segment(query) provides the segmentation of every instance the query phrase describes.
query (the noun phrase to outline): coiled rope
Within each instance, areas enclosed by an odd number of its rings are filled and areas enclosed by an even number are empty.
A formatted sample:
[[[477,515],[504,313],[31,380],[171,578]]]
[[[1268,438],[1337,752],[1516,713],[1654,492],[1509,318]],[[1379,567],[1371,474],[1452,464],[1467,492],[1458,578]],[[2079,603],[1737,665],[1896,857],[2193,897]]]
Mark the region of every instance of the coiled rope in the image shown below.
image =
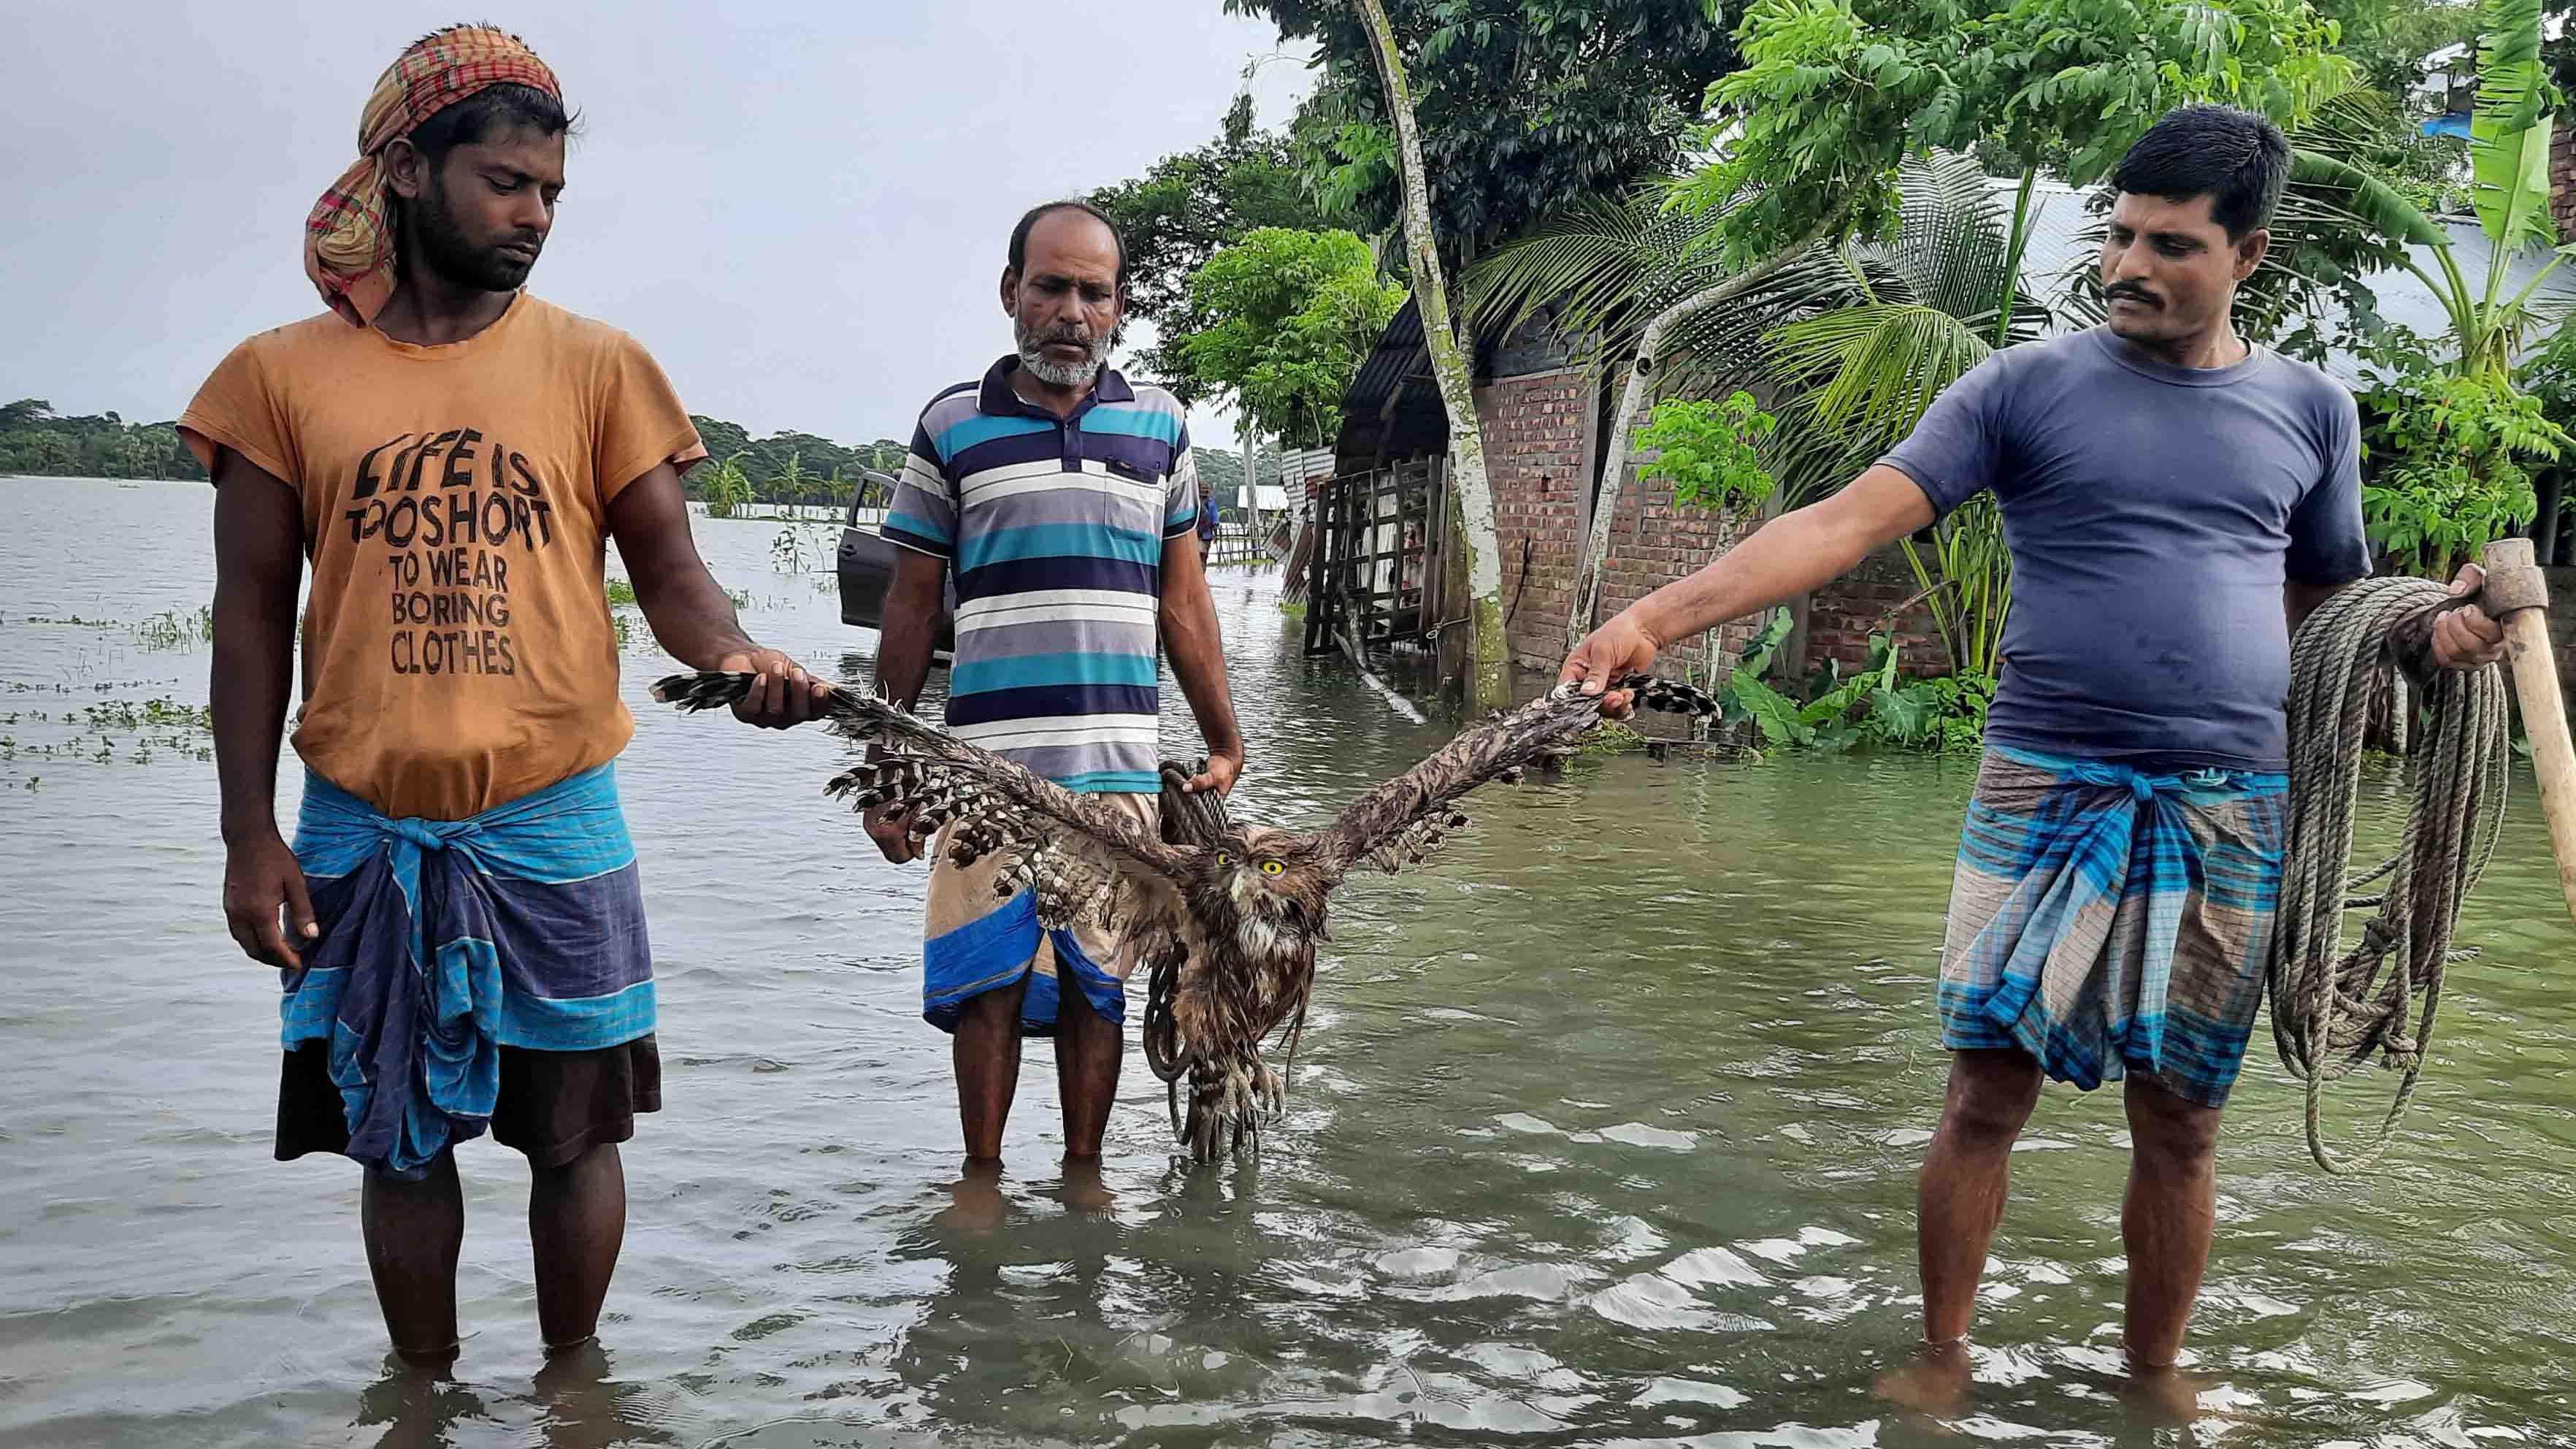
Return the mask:
[[[2306,1135],[2312,1156],[2330,1174],[2361,1172],[2388,1148],[2415,1092],[2430,1051],[2447,963],[2458,909],[2494,855],[2502,825],[2510,751],[2506,680],[2501,664],[2466,672],[2429,668],[2429,631],[2435,613],[2473,601],[2424,580],[2378,577],[2338,591],[2305,622],[2294,641],[2288,725],[2292,753],[2286,861],[2268,975],[2273,1030],[2283,1064],[2306,1082]],[[2353,835],[2374,682],[2391,666],[2404,666],[2417,687],[2396,691],[2427,714],[2411,752],[2412,789],[2397,854],[2364,873],[2351,872]],[[2328,1149],[2322,1127],[2323,1087],[2376,1059],[2403,1072],[2393,1104],[2369,1143],[2344,1155]],[[2357,942],[2345,948],[2345,911],[2372,910]]]

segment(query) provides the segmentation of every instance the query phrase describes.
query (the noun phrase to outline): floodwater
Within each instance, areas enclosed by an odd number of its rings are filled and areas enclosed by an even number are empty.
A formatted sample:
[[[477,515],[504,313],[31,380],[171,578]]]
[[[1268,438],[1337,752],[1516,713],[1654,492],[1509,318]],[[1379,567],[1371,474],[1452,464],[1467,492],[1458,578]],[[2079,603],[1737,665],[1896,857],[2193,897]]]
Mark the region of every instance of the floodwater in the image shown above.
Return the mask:
[[[356,1228],[357,1172],[339,1159],[268,1160],[277,1054],[274,979],[239,957],[219,922],[215,779],[183,707],[203,703],[210,489],[9,479],[0,560],[0,1296],[0,1445],[241,1445],[1516,1444],[1842,1446],[1939,1442],[2470,1445],[2576,1442],[2576,994],[2540,825],[2526,790],[2503,859],[2468,909],[2434,1073],[2387,1168],[2355,1182],[2317,1173],[2300,1142],[2301,1095],[2260,1035],[2222,1155],[2221,1237],[2192,1343],[2204,1417],[2185,1437],[2137,1425],[2116,1394],[2123,1133],[2115,1096],[2051,1089],[2028,1140],[1982,1307],[1972,1416],[1942,1427],[1892,1416],[1868,1387],[1914,1338],[1912,1190],[1943,1079],[1928,997],[1966,764],[1891,758],[1657,765],[1637,756],[1576,761],[1562,779],[1491,791],[1434,869],[1344,888],[1287,1119],[1259,1161],[1185,1171],[1171,1159],[1160,1093],[1134,1051],[1100,1181],[1065,1180],[1049,1052],[1034,1045],[997,1198],[961,1188],[946,1041],[918,1020],[920,869],[889,867],[819,787],[845,747],[817,730],[781,736],[652,709],[642,688],[666,666],[638,627],[625,685],[641,726],[621,769],[652,908],[668,1104],[627,1150],[633,1220],[599,1355],[541,1374],[515,1153],[471,1144],[459,1377],[431,1386],[389,1374]],[[1216,585],[1252,758],[1239,813],[1304,826],[1437,744],[1332,662],[1301,660],[1265,577],[1232,571]],[[760,638],[863,679],[873,635],[840,626],[825,578],[775,571],[776,522],[702,522],[701,542]],[[2368,1080],[2332,1104],[2347,1128],[2385,1102]],[[1175,689],[1166,734],[1176,755],[1197,746]]]

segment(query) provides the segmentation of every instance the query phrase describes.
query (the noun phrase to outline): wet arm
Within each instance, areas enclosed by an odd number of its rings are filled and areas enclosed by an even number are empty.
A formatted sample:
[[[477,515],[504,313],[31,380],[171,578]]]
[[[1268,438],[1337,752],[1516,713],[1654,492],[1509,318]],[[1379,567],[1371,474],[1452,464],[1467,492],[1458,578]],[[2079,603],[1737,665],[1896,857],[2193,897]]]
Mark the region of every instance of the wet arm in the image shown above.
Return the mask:
[[[745,634],[732,601],[711,574],[695,547],[678,470],[666,461],[629,484],[608,504],[607,523],[632,581],[638,603],[657,641],[671,656],[694,669],[716,669],[729,657],[757,652],[759,647]]]
[[[943,601],[948,564],[937,556],[898,546],[894,570],[882,608],[875,683],[882,696],[908,708],[916,706],[931,667],[936,617]]]
[[[1206,578],[1201,546],[1194,532],[1166,540],[1162,552],[1161,589],[1158,618],[1162,640],[1176,678],[1188,700],[1212,759],[1226,759],[1239,772],[1245,750],[1231,701],[1220,630]],[[1232,772],[1217,786],[1221,791],[1231,786]]]
[[[235,846],[274,837],[277,763],[289,701],[304,539],[301,504],[293,487],[226,448],[216,464],[214,632],[209,697],[219,783],[222,839]]]
[[[1630,608],[1637,624],[1658,646],[1806,595],[1850,570],[1878,548],[1930,525],[1935,519],[1930,500],[1910,477],[1890,466],[1873,466],[1834,496],[1776,518],[1693,574],[1662,587]]]

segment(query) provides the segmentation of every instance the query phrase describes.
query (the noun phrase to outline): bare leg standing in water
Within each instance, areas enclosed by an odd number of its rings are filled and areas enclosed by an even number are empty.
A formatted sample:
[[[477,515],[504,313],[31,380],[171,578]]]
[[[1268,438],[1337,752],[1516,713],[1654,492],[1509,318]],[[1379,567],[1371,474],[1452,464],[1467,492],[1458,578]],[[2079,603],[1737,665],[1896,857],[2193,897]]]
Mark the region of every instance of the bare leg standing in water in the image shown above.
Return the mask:
[[[465,1226],[462,1194],[452,1152],[444,1152],[420,1181],[402,1181],[381,1170],[367,1170],[362,1191],[361,1222],[369,1267],[394,1353],[413,1367],[440,1369],[452,1362],[460,1348],[455,1280]]]
[[[1029,209],[1009,236],[998,294],[1017,346],[977,379],[945,389],[924,409],[882,531],[900,550],[883,609],[874,683],[884,697],[910,708],[930,678],[936,619],[955,586],[955,650],[945,725],[1073,791],[1101,796],[1151,828],[1161,793],[1157,652],[1167,659],[1208,747],[1208,764],[1187,789],[1229,792],[1244,763],[1197,526],[1204,515],[1182,406],[1164,389],[1135,386],[1105,363],[1126,310],[1127,256],[1115,226],[1087,203],[1057,201]],[[951,1033],[968,1167],[999,1160],[1024,1034],[1054,1037],[1068,1163],[1098,1159],[1122,1064],[1125,990],[1133,953],[1089,930],[1042,929],[1030,890],[997,897],[998,856],[961,867],[942,850],[932,864],[924,926],[924,1019]],[[910,863],[923,854],[904,810],[883,803],[866,811],[867,828],[889,862]],[[1041,557],[1023,557],[1015,540],[1035,531],[1052,539]]]
[[[535,1167],[529,1220],[543,1340],[557,1350],[592,1337],[621,1246],[627,1208],[619,1144],[660,1101],[655,998],[641,887],[612,765],[634,729],[620,695],[603,555],[613,540],[657,640],[684,663],[760,676],[737,716],[777,729],[805,721],[820,690],[791,659],[753,644],[694,549],[679,473],[705,454],[669,381],[633,338],[535,299],[523,287],[553,225],[571,125],[554,73],[513,35],[457,25],[411,45],[367,98],[360,159],[327,190],[306,227],[305,269],[331,310],[244,341],[209,377],[177,426],[216,484],[214,632],[210,695],[227,854],[222,907],[240,949],[278,972],[286,995],[276,1154],[338,1153],[364,1164],[363,1238],[390,1339],[404,1360],[441,1367],[457,1354],[456,1272],[464,1213],[453,1145],[488,1132]],[[276,821],[276,767],[295,674],[299,603],[309,559],[299,754],[309,769],[292,847]],[[467,1012],[415,989],[420,973],[461,971],[480,991]]]
[[[528,1214],[541,1337],[549,1356],[587,1345],[595,1336],[601,1309],[620,1254],[626,1224],[627,1196],[620,1149],[615,1143],[602,1143],[561,1165],[534,1170]]]
[[[2290,636],[2309,613],[2372,566],[2361,507],[2358,409],[2346,388],[2313,368],[2246,343],[2231,321],[2236,290],[2263,263],[2292,152],[2277,126],[2240,109],[2193,104],[2160,118],[2119,162],[2098,274],[2108,306],[2103,327],[1998,350],[1938,393],[1904,439],[1834,495],[1771,520],[1697,573],[1662,588],[1601,625],[1571,652],[1559,675],[1626,707],[1613,682],[1650,668],[1663,646],[1806,595],[1886,547],[1990,493],[2004,522],[2015,586],[1978,779],[1961,839],[1941,965],[1937,1015],[1955,1064],[1919,1190],[1925,1340],[1918,1362],[1887,1377],[1886,1392],[1945,1414],[1964,1404],[1976,1285],[2005,1202],[2010,1152],[2044,1077],[2090,1089],[2125,1078],[2135,1148],[2122,1225],[2131,1267],[2126,1338],[2139,1394],[2189,1414],[2173,1370],[2211,1248],[2218,1116],[2237,1080],[2259,1006],[2286,834]],[[2456,609],[2433,650],[2444,668],[2480,667],[2502,655],[2501,628]]]
[[[1978,1050],[1955,1052],[1942,1116],[1921,1173],[1918,1190],[1918,1261],[1923,1291],[1923,1344],[1914,1362],[1881,1379],[1881,1392],[1926,1412],[1948,1415],[1964,1404],[1969,1366],[1965,1350],[1978,1285],[2007,1199],[2012,1148],[2038,1100],[2043,1075],[2036,1061],[2020,1052]]]

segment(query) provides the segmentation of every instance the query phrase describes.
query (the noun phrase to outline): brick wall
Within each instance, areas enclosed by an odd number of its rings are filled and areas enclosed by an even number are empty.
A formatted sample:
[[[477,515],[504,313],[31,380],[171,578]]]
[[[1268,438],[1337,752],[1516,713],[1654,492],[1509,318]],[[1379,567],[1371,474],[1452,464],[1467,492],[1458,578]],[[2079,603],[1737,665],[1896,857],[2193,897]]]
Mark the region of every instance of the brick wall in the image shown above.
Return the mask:
[[[1671,581],[1692,573],[1741,536],[1745,529],[1732,517],[1695,507],[1676,508],[1670,481],[1639,478],[1639,470],[1653,460],[1654,453],[1631,451],[1627,485],[1620,492],[1612,518],[1609,546],[1603,567],[1600,617],[1605,619]],[[1718,629],[1713,644],[1721,662],[1738,653],[1761,626],[1754,622],[1741,622]],[[1662,659],[1705,669],[1708,639],[1695,639],[1665,650]]]
[[[1565,625],[1583,541],[1582,497],[1594,466],[1592,441],[1599,427],[1590,373],[1569,369],[1499,380],[1477,394],[1489,480],[1495,497],[1509,640],[1514,658],[1526,667],[1552,670],[1563,658]],[[1674,508],[1671,484],[1636,477],[1653,454],[1630,452],[1629,483],[1620,495],[1604,571],[1603,618],[1701,566],[1743,532],[1733,521],[1697,508]],[[1889,550],[1814,597],[1809,622],[1810,661],[1833,657],[1854,668],[1866,661],[1869,635],[1917,591],[1900,552]],[[1917,604],[1904,618],[1905,667],[1918,672],[1944,668],[1946,660],[1931,634],[1928,612]],[[1757,626],[1741,623],[1720,631],[1715,643],[1721,662],[1739,653]],[[1670,664],[1706,668],[1702,641],[1694,639],[1665,652]]]
[[[1810,662],[1833,657],[1850,670],[1868,662],[1871,636],[1895,624],[1900,652],[1900,667],[1914,674],[1946,673],[1949,665],[1928,608],[1915,600],[1921,589],[1901,549],[1892,546],[1866,559],[1862,565],[1813,597],[1809,625]]]
[[[1477,404],[1484,437],[1488,477],[1495,498],[1508,638],[1516,659],[1552,666],[1561,659],[1563,634],[1581,542],[1579,536],[1581,495],[1590,472],[1590,442],[1594,427],[1587,374],[1572,369],[1501,380],[1478,393]]]

